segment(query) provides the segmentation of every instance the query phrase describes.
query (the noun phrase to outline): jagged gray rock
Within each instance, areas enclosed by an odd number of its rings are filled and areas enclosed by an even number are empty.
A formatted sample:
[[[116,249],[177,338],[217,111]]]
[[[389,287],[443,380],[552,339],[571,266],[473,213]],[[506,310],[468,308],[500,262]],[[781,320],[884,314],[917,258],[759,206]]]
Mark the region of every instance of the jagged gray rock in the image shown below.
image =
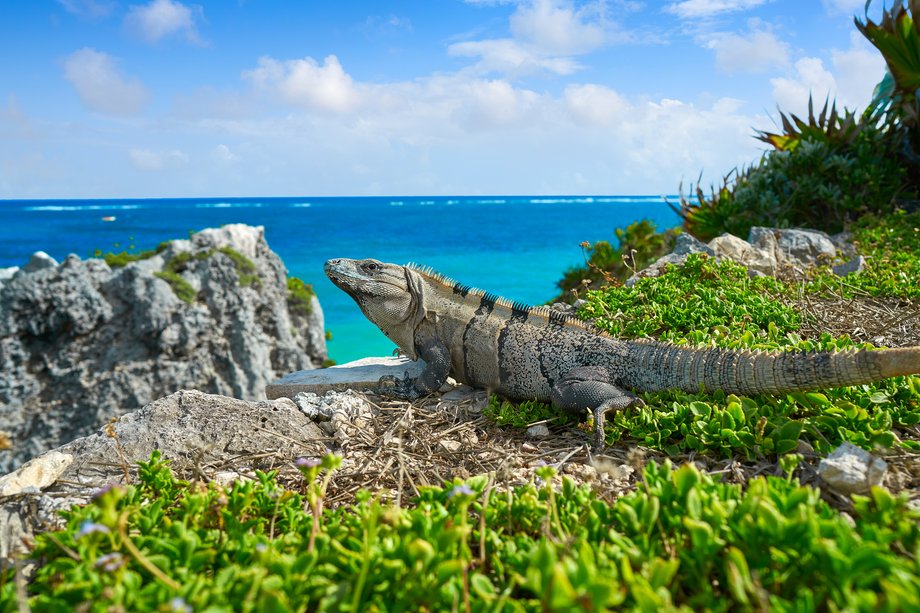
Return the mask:
[[[120,418],[109,429],[73,441],[44,454],[20,470],[0,480],[0,563],[21,545],[21,537],[62,525],[56,511],[87,502],[96,491],[110,483],[123,483],[126,466],[133,479],[138,461],[146,461],[155,449],[171,461],[173,468],[187,476],[191,473],[197,478],[215,478],[219,471],[251,472],[251,468],[277,466],[301,456],[322,456],[329,452],[324,442],[325,434],[288,399],[254,402],[184,390],[160,399]]]
[[[845,276],[851,274],[857,274],[862,272],[868,263],[865,257],[861,255],[856,255],[851,259],[844,263],[832,267],[833,273],[838,276]]]
[[[817,230],[752,227],[747,241],[727,233],[713,239],[707,245],[684,233],[679,236],[673,252],[662,257],[645,269],[639,271],[627,280],[625,284],[631,287],[639,278],[660,276],[667,264],[681,265],[691,253],[703,252],[718,259],[730,259],[747,267],[751,275],[774,275],[789,267],[800,269],[831,262],[837,257],[838,249],[845,253],[852,253],[852,247],[845,244],[846,235],[839,235],[836,242],[825,233]]]
[[[58,265],[39,255],[0,285],[0,423],[0,430],[8,430],[14,448],[0,452],[0,474],[44,451],[91,432],[110,419],[180,389],[189,388],[246,399],[262,399],[265,385],[286,372],[320,366],[327,356],[322,311],[314,295],[309,305],[291,300],[284,264],[265,242],[263,228],[236,224],[199,232],[188,239],[170,241],[154,256],[113,269],[102,259],[82,260],[74,254]],[[168,280],[156,275],[166,269],[176,271],[194,297],[190,303],[180,299]]]
[[[687,233],[683,233],[678,236],[672,253],[663,256],[643,270],[637,272],[625,281],[625,285],[631,288],[640,278],[655,277],[661,275],[668,264],[681,265],[686,260],[688,255],[695,253],[705,253],[711,256],[716,255],[713,249]]]

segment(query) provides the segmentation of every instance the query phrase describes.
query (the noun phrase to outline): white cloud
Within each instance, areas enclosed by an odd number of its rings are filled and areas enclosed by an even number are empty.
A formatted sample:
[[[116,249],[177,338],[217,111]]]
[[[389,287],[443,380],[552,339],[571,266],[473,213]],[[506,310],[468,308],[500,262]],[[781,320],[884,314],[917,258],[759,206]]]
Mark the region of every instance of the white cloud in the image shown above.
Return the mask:
[[[871,97],[875,87],[885,74],[886,64],[880,52],[874,47],[858,32],[851,32],[851,48],[845,51],[833,50],[831,54],[831,59],[836,75],[837,94],[840,100],[846,103],[851,108],[856,107],[863,108],[871,101]]]
[[[547,72],[559,75],[570,75],[581,68],[579,63],[567,57],[547,57],[523,46],[511,39],[491,39],[479,41],[469,41],[453,44],[448,47],[448,54],[452,56],[481,58],[476,65],[476,72],[489,73],[494,72],[516,77],[542,72]]]
[[[231,150],[226,144],[219,144],[212,149],[211,154],[212,159],[217,162],[223,164],[230,164],[239,161],[239,157],[234,153]]]
[[[107,54],[90,48],[83,48],[69,55],[64,61],[64,76],[72,85],[83,103],[92,110],[112,115],[131,115],[139,113],[147,103],[150,96],[140,81],[134,77],[125,78],[119,73],[114,59]]]
[[[308,109],[339,113],[346,113],[355,109],[361,103],[361,95],[355,86],[351,77],[346,73],[335,55],[329,55],[324,60],[322,66],[310,57],[282,62],[269,57],[259,58],[258,67],[243,73],[243,78],[251,82],[258,90],[277,95],[283,102]]]
[[[629,108],[628,104],[624,98],[614,90],[595,84],[584,84],[580,85],[569,85],[564,92],[564,101],[567,109],[574,120],[581,125],[603,127],[612,125],[615,120],[622,118]]]
[[[472,69],[481,73],[498,73],[516,78],[536,73],[545,72],[561,75],[570,75],[582,67],[572,57],[598,50],[613,41],[626,38],[606,16],[605,1],[578,5],[569,0],[526,0],[518,3],[509,20],[512,37],[457,42],[449,46],[448,53],[453,56],[481,58]]]
[[[771,69],[785,67],[789,62],[789,45],[778,39],[770,30],[758,30],[753,29],[745,33],[736,34],[730,33],[719,33],[711,35],[705,46],[715,52],[716,62],[719,69],[728,73],[761,73]]]
[[[162,152],[158,152],[147,149],[135,148],[128,151],[129,158],[133,166],[140,170],[152,172],[160,171],[170,166],[181,166],[189,163],[189,156],[180,150],[173,150]]]
[[[665,10],[682,18],[705,18],[719,14],[746,10],[757,7],[768,0],[683,0],[668,5]]]
[[[514,38],[524,41],[538,51],[549,55],[566,56],[585,53],[601,47],[605,44],[606,34],[603,25],[603,12],[591,5],[578,9],[566,2],[559,3],[553,0],[534,0],[532,4],[521,4],[510,19],[511,32]]]
[[[800,116],[807,113],[809,94],[819,105],[823,104],[823,99],[827,95],[833,98],[836,90],[836,83],[834,77],[825,67],[821,58],[805,57],[794,63],[795,75],[791,77],[783,77],[771,79],[774,100],[781,111],[794,113]]]
[[[183,34],[188,41],[195,43],[201,43],[197,30],[193,9],[175,0],[152,0],[146,5],[135,5],[130,8],[125,20],[126,25],[146,41],[152,43],[174,34]],[[195,12],[201,12],[200,7],[195,7]]]
[[[115,7],[115,2],[108,0],[58,0],[58,2],[64,9],[73,14],[92,19],[97,19],[105,17],[111,14]]]
[[[781,110],[801,115],[807,113],[808,97],[810,93],[816,106],[822,105],[825,97],[836,101],[838,108],[846,107],[851,110],[861,111],[870,101],[875,86],[884,74],[885,64],[880,54],[857,33],[852,33],[851,38],[851,48],[845,51],[835,50],[831,51],[831,71],[819,57],[804,57],[794,64],[795,73],[789,76],[771,79],[774,99]]]

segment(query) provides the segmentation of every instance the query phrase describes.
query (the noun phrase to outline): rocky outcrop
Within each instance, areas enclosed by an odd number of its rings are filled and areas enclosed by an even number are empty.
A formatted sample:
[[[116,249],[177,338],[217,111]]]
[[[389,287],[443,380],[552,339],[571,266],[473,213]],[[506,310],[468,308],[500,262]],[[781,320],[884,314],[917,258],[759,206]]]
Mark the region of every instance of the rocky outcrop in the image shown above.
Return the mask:
[[[88,434],[111,419],[179,389],[188,388],[245,399],[263,399],[265,385],[285,373],[320,366],[327,356],[321,307],[307,287],[288,279],[282,260],[267,246],[262,227],[230,225],[193,234],[188,240],[174,240],[134,261],[69,258],[59,264],[45,254],[36,254],[27,265],[0,282],[0,436],[5,430],[11,449],[0,450],[0,474],[50,448]]]
[[[21,552],[23,540],[35,532],[61,527],[63,521],[57,511],[87,502],[101,488],[134,480],[138,461],[145,461],[157,449],[176,471],[203,479],[237,479],[257,468],[266,469],[290,464],[298,456],[321,457],[327,453],[327,435],[288,398],[271,401],[250,402],[196,391],[184,390],[157,400],[139,410],[122,417],[104,431],[80,438],[45,453],[0,479],[0,566],[15,552]]]
[[[837,241],[823,232],[805,229],[787,229],[752,227],[747,241],[730,234],[724,234],[705,244],[686,234],[681,234],[673,252],[660,258],[644,270],[639,271],[625,282],[630,287],[640,278],[659,276],[668,264],[681,265],[691,253],[705,253],[718,259],[730,259],[747,267],[752,275],[777,275],[789,271],[799,271],[818,265],[832,263],[839,255],[854,256],[853,246],[842,240]],[[859,272],[864,264],[864,259],[854,260],[833,268],[835,274],[842,275]]]

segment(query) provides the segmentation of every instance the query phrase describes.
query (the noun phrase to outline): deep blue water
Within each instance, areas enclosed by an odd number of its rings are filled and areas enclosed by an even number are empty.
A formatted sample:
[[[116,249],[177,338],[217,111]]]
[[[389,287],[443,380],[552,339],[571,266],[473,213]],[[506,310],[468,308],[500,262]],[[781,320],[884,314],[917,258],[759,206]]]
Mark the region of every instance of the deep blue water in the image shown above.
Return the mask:
[[[370,355],[388,355],[394,346],[364,318],[353,301],[329,282],[321,270],[325,260],[335,257],[369,257],[400,263],[414,262],[427,265],[461,282],[530,304],[542,303],[556,295],[555,283],[568,267],[582,263],[581,241],[614,240],[614,229],[647,217],[661,229],[678,225],[679,219],[657,195],[632,197],[404,197],[249,198],[137,200],[0,201],[0,267],[22,266],[32,253],[41,249],[60,261],[71,253],[90,258],[94,251],[149,250],[165,240],[187,237],[189,232],[230,223],[263,225],[269,246],[282,257],[290,273],[314,285],[325,313],[327,329],[333,334],[329,347],[331,357],[340,362]]]

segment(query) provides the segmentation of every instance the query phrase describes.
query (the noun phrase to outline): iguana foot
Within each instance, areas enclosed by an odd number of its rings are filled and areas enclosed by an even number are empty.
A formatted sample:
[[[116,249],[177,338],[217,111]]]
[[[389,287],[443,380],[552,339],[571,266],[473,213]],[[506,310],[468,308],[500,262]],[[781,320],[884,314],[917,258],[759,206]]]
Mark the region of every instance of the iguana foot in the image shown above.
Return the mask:
[[[643,406],[644,402],[634,394],[620,388],[609,382],[611,376],[607,370],[601,367],[579,367],[568,372],[553,385],[552,392],[552,399],[554,406],[583,415],[586,408],[590,410],[594,418],[594,448],[599,451],[604,445],[604,435],[605,413],[610,410],[619,410],[634,406]]]
[[[406,372],[403,378],[399,378],[393,375],[383,375],[378,381],[378,388],[374,391],[380,395],[393,397],[405,400],[414,400],[418,398],[419,394],[416,388],[414,379]]]
[[[601,451],[605,446],[605,416],[607,411],[612,410],[621,410],[626,408],[639,407],[645,406],[645,402],[641,398],[635,397],[631,397],[627,403],[622,405],[622,396],[606,401],[592,410],[594,422],[593,431],[594,435],[593,437],[594,441],[593,450],[597,452]]]

